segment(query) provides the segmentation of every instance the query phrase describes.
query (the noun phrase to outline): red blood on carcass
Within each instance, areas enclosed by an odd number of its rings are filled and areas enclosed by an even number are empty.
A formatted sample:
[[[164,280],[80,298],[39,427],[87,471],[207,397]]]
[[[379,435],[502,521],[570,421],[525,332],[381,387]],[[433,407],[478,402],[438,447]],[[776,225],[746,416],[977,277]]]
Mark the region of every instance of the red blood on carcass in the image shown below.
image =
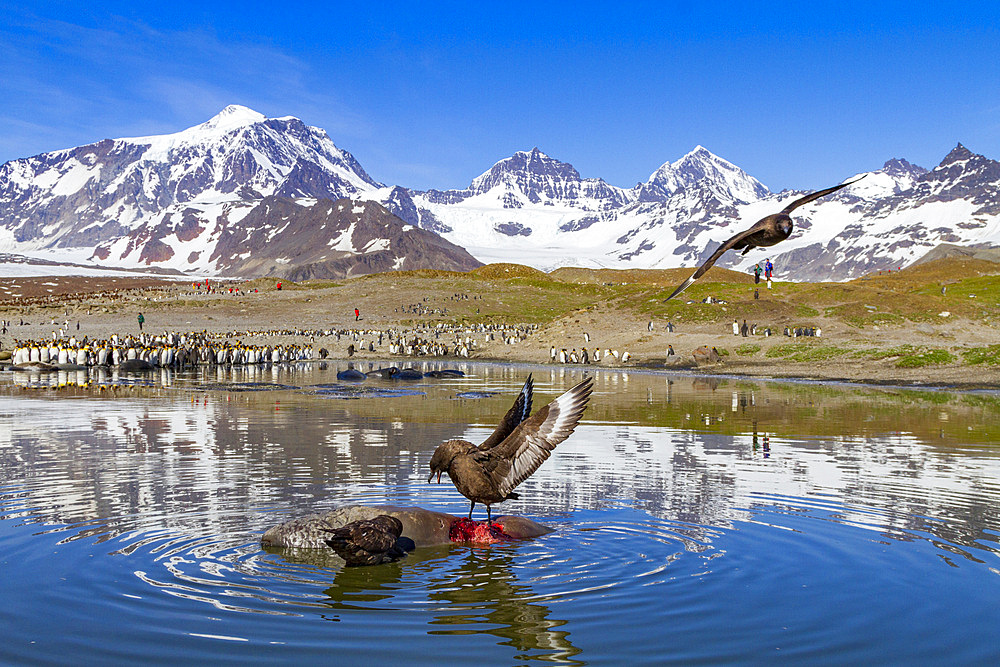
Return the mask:
[[[492,544],[511,541],[515,539],[503,532],[502,526],[496,523],[490,524],[474,521],[467,518],[462,518],[450,524],[449,536],[452,542],[482,544]]]

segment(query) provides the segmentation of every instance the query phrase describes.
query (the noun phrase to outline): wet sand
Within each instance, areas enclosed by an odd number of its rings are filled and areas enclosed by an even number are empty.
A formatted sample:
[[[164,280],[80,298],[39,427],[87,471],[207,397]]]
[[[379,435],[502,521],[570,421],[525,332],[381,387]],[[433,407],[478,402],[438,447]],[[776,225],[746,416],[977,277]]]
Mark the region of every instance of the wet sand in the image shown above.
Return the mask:
[[[665,321],[650,320],[639,313],[620,311],[610,304],[598,304],[543,324],[528,338],[509,344],[499,335],[487,342],[482,334],[469,334],[480,342],[470,355],[473,359],[550,364],[550,348],[570,350],[601,348],[601,367],[626,367],[767,378],[800,378],[813,380],[992,389],[1000,389],[1000,366],[964,364],[961,349],[1000,344],[1000,330],[982,322],[952,320],[945,324],[907,323],[903,326],[859,328],[822,316],[812,318],[821,331],[821,337],[789,338],[776,323],[758,322],[759,331],[770,324],[774,335],[733,335],[730,323],[677,323],[671,334]],[[16,339],[50,340],[61,326],[65,335],[94,339],[139,332],[137,314],[144,313],[146,333],[204,331],[227,334],[251,344],[298,343],[312,342],[316,349],[326,347],[332,359],[346,358],[350,340],[314,334],[327,330],[358,330],[368,332],[406,329],[427,331],[440,323],[483,320],[476,298],[458,298],[446,285],[431,290],[407,280],[350,280],[320,288],[302,289],[292,285],[276,292],[273,281],[219,283],[220,290],[211,295],[193,291],[191,282],[124,278],[105,283],[93,278],[43,277],[5,279],[0,295],[0,318],[11,323],[6,335],[0,335],[0,349],[9,350]],[[956,357],[954,362],[907,368],[897,366],[901,357],[865,358],[872,351],[906,347],[947,350]],[[697,366],[691,353],[700,346],[715,347],[724,355],[720,364]],[[787,346],[819,356],[807,362],[767,355],[775,347]],[[358,351],[356,359],[388,357],[386,348],[372,352]],[[627,365],[605,354],[606,349],[632,355]],[[483,289],[503,292],[504,286],[484,283]],[[228,293],[229,286],[242,285],[240,295]],[[517,319],[508,315],[503,319],[516,329]],[[666,357],[667,344],[672,345],[677,355]],[[361,310],[361,320],[355,321],[354,308]]]

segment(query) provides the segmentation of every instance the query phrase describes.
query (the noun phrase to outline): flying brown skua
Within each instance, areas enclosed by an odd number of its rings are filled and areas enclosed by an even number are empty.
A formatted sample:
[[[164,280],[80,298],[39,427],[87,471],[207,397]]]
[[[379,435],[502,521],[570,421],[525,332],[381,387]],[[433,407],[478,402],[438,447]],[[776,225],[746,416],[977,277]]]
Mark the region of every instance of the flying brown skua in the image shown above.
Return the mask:
[[[477,502],[487,505],[487,523],[491,524],[491,505],[510,499],[518,499],[513,489],[530,476],[549,456],[552,450],[572,433],[581,418],[593,389],[593,378],[587,378],[530,416],[532,383],[530,376],[524,387],[494,433],[478,447],[465,440],[449,440],[438,446],[430,461],[431,474],[428,483],[437,474],[439,484],[442,472],[447,472],[458,491],[471,501],[469,520]]]
[[[695,273],[677,288],[666,300],[668,301],[678,295],[709,270],[724,253],[731,249],[744,250],[740,255],[745,255],[751,248],[772,246],[788,238],[793,230],[793,221],[789,214],[795,209],[854,183],[865,177],[864,175],[856,179],[809,194],[792,202],[779,213],[769,215],[761,219],[748,229],[734,236],[725,242],[697,269]]]

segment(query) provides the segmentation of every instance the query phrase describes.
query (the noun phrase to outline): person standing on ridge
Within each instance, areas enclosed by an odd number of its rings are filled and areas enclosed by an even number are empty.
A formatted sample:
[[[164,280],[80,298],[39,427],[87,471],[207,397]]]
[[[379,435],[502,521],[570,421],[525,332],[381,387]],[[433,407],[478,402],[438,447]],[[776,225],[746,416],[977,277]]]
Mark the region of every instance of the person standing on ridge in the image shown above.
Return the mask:
[[[358,321],[359,321],[360,317],[360,313],[358,308],[355,308],[354,310],[355,316],[355,320]]]

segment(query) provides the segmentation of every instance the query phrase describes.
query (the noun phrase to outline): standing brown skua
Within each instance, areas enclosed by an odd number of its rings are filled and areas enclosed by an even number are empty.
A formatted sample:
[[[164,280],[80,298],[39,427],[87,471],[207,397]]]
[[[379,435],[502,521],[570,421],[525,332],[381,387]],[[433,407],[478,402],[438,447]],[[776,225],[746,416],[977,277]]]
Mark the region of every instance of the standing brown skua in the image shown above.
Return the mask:
[[[789,214],[795,209],[854,183],[865,177],[864,175],[856,179],[809,194],[792,202],[779,213],[768,215],[757,222],[751,227],[727,240],[697,269],[695,273],[677,288],[666,300],[668,301],[678,295],[709,270],[724,253],[731,249],[744,250],[740,255],[745,255],[751,248],[772,246],[788,238],[793,230],[793,221]]]
[[[572,433],[581,418],[593,389],[593,378],[587,378],[530,416],[532,383],[530,378],[495,432],[479,448],[465,440],[449,440],[438,446],[430,461],[431,474],[428,483],[437,474],[439,484],[442,472],[447,472],[458,491],[471,501],[469,520],[477,502],[487,505],[487,523],[491,524],[491,505],[510,499],[518,499],[513,489],[530,476],[549,456],[552,450]]]

